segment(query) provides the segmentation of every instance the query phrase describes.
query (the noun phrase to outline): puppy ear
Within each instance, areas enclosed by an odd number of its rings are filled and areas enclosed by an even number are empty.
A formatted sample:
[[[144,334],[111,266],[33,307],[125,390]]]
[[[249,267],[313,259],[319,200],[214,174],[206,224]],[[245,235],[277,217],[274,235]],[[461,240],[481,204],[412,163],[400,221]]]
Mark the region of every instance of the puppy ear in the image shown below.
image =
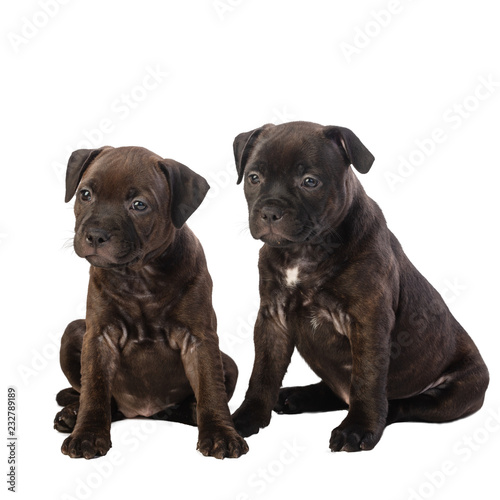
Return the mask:
[[[65,201],[66,203],[70,201],[74,195],[84,172],[96,157],[105,149],[110,148],[110,146],[106,146],[98,149],[80,149],[73,152],[70,157],[68,162],[66,174],[66,186]]]
[[[263,126],[248,132],[239,134],[234,140],[233,144],[233,148],[238,176],[237,184],[240,184],[242,180],[246,164],[252,149],[257,139],[263,130],[274,126],[274,124],[265,124]]]
[[[349,162],[361,173],[365,174],[369,171],[375,159],[374,157],[355,134],[349,129],[343,127],[329,126],[325,128],[325,134],[327,138],[335,140],[338,145],[345,153]]]
[[[182,164],[171,159],[164,159],[159,162],[160,168],[166,176],[170,189],[171,201],[170,199],[171,218],[174,225],[177,229],[181,228],[186,221],[201,204],[210,187],[207,181],[201,176]]]

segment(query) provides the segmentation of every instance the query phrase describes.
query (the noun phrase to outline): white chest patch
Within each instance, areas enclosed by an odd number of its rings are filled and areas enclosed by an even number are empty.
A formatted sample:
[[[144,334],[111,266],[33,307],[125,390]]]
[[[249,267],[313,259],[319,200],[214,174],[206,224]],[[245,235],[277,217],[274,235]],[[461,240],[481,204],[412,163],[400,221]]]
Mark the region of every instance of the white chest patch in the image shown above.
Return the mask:
[[[285,275],[286,285],[289,287],[293,287],[297,285],[300,281],[298,277],[299,270],[298,266],[292,268],[288,268],[286,271],[286,277]]]
[[[349,336],[351,320],[350,316],[346,313],[339,309],[336,308],[332,310],[321,309],[315,312],[311,318],[310,322],[314,332],[315,330],[325,322],[329,322],[333,323],[334,328],[338,333],[342,335]]]

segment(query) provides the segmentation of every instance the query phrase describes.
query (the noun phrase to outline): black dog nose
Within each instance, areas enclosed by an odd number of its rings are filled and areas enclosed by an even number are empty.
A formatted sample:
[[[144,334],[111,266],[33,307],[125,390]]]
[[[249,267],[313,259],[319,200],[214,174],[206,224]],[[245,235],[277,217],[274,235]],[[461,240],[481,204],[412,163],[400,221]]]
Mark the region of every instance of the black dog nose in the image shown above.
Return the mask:
[[[280,208],[276,206],[265,206],[261,208],[260,213],[261,218],[269,223],[273,223],[279,221],[284,216],[284,211]]]
[[[98,248],[104,244],[110,239],[111,235],[107,231],[100,229],[89,229],[86,234],[86,242],[91,246]]]

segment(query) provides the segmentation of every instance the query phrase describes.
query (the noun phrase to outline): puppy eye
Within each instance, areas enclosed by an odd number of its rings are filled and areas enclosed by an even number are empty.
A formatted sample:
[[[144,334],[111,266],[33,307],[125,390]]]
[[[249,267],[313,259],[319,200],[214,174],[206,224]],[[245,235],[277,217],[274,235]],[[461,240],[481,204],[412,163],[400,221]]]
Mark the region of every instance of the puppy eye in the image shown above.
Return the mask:
[[[144,211],[147,207],[147,205],[143,202],[139,200],[137,200],[133,202],[130,208],[132,209],[130,210]]]
[[[84,189],[80,191],[80,198],[82,201],[86,201],[86,202],[91,200],[92,196],[89,190]]]
[[[318,186],[320,182],[318,180],[311,177],[308,177],[303,180],[302,185],[307,188],[314,188]]]
[[[260,179],[258,175],[256,174],[249,174],[248,176],[249,182],[253,184],[257,184],[260,183]]]

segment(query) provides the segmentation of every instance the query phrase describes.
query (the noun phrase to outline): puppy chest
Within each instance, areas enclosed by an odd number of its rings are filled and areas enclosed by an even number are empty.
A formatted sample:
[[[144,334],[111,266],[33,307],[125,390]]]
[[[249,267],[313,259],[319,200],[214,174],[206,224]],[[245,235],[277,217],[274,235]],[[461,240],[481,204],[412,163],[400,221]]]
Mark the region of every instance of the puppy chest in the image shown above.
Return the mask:
[[[321,282],[317,279],[312,279],[309,271],[305,266],[293,265],[285,268],[281,276],[284,300],[280,303],[289,303],[280,316],[281,323],[283,320],[283,313],[290,318],[295,315],[301,323],[306,323],[306,328],[314,332],[326,325],[339,335],[349,337],[352,323],[352,319],[335,297],[330,296],[323,290]]]
[[[297,349],[303,358],[315,373],[324,380],[328,380],[336,386],[336,391],[344,400],[348,402],[349,386],[352,369],[352,355],[350,339],[351,319],[342,309],[334,306],[327,308],[322,307],[317,304],[313,304],[306,308],[297,316],[295,334]]]
[[[350,337],[353,320],[343,307],[332,298],[326,297],[311,288],[307,289],[300,285],[293,288],[293,291],[287,290],[278,297],[273,311],[281,324],[288,329],[295,329],[298,327],[307,334],[314,334],[321,330],[325,329],[335,334],[348,338]],[[291,279],[296,279],[293,273]]]
[[[332,307],[327,308],[323,308],[319,306],[311,306],[309,315],[310,319],[309,322],[313,332],[315,332],[320,328],[324,326],[330,326],[336,333],[346,337],[350,337],[350,332],[352,321],[351,317],[341,308],[333,304]]]

